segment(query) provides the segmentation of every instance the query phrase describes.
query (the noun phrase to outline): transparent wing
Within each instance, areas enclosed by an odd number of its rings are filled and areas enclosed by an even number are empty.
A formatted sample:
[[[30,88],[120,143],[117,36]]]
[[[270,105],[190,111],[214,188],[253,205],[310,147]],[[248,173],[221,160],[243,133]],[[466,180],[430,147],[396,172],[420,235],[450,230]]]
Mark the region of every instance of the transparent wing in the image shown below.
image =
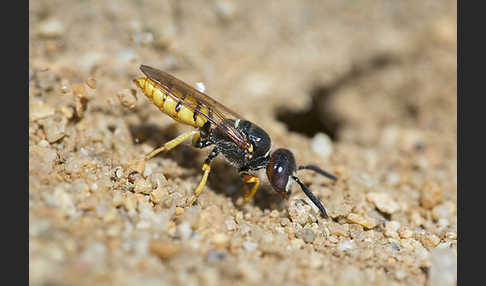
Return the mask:
[[[150,79],[160,85],[169,95],[181,100],[181,103],[200,115],[206,118],[215,126],[221,130],[231,138],[236,144],[245,149],[249,148],[250,144],[245,138],[233,125],[229,123],[228,119],[242,119],[242,117],[235,112],[203,93],[197,90],[184,82],[165,72],[142,64],[139,69]],[[200,110],[205,106],[208,111],[207,113]]]

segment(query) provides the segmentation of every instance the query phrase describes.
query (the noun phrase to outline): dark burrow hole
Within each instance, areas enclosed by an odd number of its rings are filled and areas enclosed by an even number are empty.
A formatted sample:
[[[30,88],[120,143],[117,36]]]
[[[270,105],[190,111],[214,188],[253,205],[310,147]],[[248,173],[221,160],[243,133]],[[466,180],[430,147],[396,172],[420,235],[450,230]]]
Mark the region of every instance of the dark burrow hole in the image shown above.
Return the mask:
[[[331,106],[330,101],[337,90],[352,83],[359,78],[367,74],[384,68],[394,63],[394,59],[390,55],[382,54],[374,57],[360,64],[353,66],[349,72],[345,74],[330,85],[326,86],[317,86],[311,90],[310,95],[312,97],[310,106],[306,109],[302,110],[294,110],[284,109],[277,112],[277,120],[285,123],[290,131],[296,132],[312,138],[317,132],[324,132],[334,141],[338,140],[339,131],[342,126],[337,114],[331,110],[326,110]]]
[[[327,106],[326,102],[330,99],[333,89],[325,87],[317,87],[311,92],[312,100],[309,108],[302,110],[287,110],[289,109],[280,110],[277,114],[277,120],[278,120],[286,124],[289,130],[295,132],[303,134],[309,137],[313,137],[317,132],[325,132],[335,142],[339,128],[339,121],[329,112],[324,112],[319,108],[322,106]]]

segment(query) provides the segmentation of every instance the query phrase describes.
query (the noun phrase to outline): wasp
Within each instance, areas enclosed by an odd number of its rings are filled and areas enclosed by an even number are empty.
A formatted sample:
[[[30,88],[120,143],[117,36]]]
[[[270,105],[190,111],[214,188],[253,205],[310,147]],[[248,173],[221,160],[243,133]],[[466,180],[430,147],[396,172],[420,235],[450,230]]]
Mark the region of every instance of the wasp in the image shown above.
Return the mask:
[[[296,182],[311,201],[318,207],[324,218],[328,218],[326,211],[319,200],[297,176],[297,171],[305,169],[312,170],[333,180],[338,180],[335,176],[313,165],[297,166],[293,154],[290,150],[281,148],[271,152],[271,140],[268,134],[262,128],[247,120],[202,92],[169,74],[165,72],[146,65],[141,65],[140,69],[145,76],[134,80],[135,83],[152,102],[163,112],[178,122],[191,126],[197,129],[182,134],[146,155],[144,160],[149,160],[161,152],[170,150],[192,137],[192,145],[197,148],[213,147],[202,166],[203,176],[194,192],[194,197],[190,204],[194,204],[204,188],[211,169],[210,162],[221,153],[229,163],[238,168],[240,176],[244,182],[253,185],[250,190],[246,190],[245,201],[251,200],[261,182],[254,172],[265,167],[268,180],[273,188],[284,198],[288,198],[292,183]]]

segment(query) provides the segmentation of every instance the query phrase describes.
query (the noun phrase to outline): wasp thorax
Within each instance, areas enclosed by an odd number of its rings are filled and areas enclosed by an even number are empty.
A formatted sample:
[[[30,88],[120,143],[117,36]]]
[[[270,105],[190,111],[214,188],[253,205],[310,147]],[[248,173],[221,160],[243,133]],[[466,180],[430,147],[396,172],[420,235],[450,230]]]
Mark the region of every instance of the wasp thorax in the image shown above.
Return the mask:
[[[278,149],[272,153],[269,163],[266,170],[268,179],[272,186],[277,192],[284,193],[288,192],[292,181],[292,177],[296,170],[296,165],[295,160],[293,154],[289,150],[285,149]]]

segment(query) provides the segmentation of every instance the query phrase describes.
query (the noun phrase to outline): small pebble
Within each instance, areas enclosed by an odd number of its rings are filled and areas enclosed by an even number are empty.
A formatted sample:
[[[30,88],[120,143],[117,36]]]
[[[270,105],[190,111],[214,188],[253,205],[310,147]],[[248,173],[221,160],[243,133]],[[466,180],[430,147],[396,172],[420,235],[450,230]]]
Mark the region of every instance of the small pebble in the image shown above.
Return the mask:
[[[82,118],[84,113],[85,110],[86,112],[87,106],[87,93],[83,83],[73,83],[71,86],[73,93],[74,98],[76,115],[79,117],[77,118]]]
[[[150,194],[152,191],[152,185],[149,181],[140,177],[136,179],[134,183],[134,191],[135,193]]]
[[[425,219],[421,216],[419,212],[416,211],[411,213],[409,218],[411,222],[412,222],[416,225],[424,225],[425,223]]]
[[[398,231],[400,227],[400,223],[396,221],[387,221],[385,224],[385,230],[384,232],[385,236],[393,238],[398,238],[399,236],[397,231]]]
[[[129,193],[131,195],[127,195],[127,196],[122,202],[123,205],[128,212],[133,212],[135,211],[137,206],[137,202],[136,198],[133,194]]]
[[[214,235],[213,236],[211,240],[214,245],[219,248],[225,248],[228,244],[230,240],[230,238],[226,235],[223,233],[218,233]],[[244,242],[244,247],[249,251],[254,251],[252,250],[248,250],[246,247],[248,247],[252,248],[254,246],[252,245],[248,246],[248,245],[245,247],[245,243]],[[256,245],[255,243],[255,247],[256,249]]]
[[[292,239],[291,238],[290,243],[293,249],[301,249],[305,244],[304,240],[300,238],[294,238],[296,239]]]
[[[288,218],[282,218],[280,221],[280,225],[282,226],[286,226],[290,225],[291,222],[290,221]]]
[[[427,284],[429,286],[450,286],[457,285],[457,254],[455,250],[446,248],[440,248],[431,250],[430,255],[430,267]]]
[[[29,116],[31,121],[34,121],[52,116],[55,114],[55,109],[50,106],[46,104],[40,103],[33,103],[35,104],[30,104],[29,109]]]
[[[330,234],[334,236],[342,236],[344,237],[348,236],[349,232],[349,225],[347,224],[341,224],[333,222],[329,222],[327,226],[328,229]]]
[[[184,212],[184,208],[177,206],[175,209],[174,215],[177,216],[179,216],[183,214]]]
[[[375,227],[376,226],[376,222],[374,220],[366,218],[360,215],[354,213],[350,213],[347,217],[347,220],[352,223],[358,224],[362,226],[367,229],[371,229]]]
[[[308,229],[304,229],[299,231],[298,231],[296,235],[297,238],[301,238],[303,239],[305,243],[311,243],[313,242],[315,238],[315,234],[312,230]]]
[[[147,164],[145,167],[145,169],[143,173],[144,178],[145,177],[149,177],[152,173],[152,168],[150,164]]]
[[[150,194],[150,198],[152,202],[156,204],[160,204],[167,196],[168,198],[168,193],[166,190],[162,189],[154,189]]]
[[[219,17],[226,21],[232,20],[236,15],[238,10],[236,5],[234,1],[226,0],[218,0],[216,3],[216,11]]]
[[[134,161],[129,164],[129,170],[134,171],[140,174],[143,174],[145,170],[145,164],[146,160],[145,159],[142,159]]]
[[[180,247],[177,246],[169,242],[163,242],[158,240],[154,240],[150,242],[149,247],[150,252],[154,254],[160,258],[160,259],[165,260],[169,259],[174,256],[180,252]]]
[[[436,182],[432,181],[427,181],[424,186],[421,190],[421,195],[420,199],[421,203],[422,206],[427,209],[431,209],[438,204],[442,202],[442,192],[441,188]]]
[[[89,78],[85,80],[86,85],[92,89],[96,89],[97,83],[95,79],[93,78]]]
[[[432,209],[432,217],[434,220],[447,219],[447,220],[453,215],[456,210],[456,206],[451,202],[448,201],[436,206]]]
[[[345,240],[341,240],[337,245],[337,249],[341,251],[346,251],[351,250],[355,248],[356,248],[356,243],[352,240],[347,239]]]
[[[311,209],[312,209],[310,205],[305,204],[301,199],[293,199],[290,204],[288,210],[289,215],[291,220],[300,224],[300,225],[304,225],[309,222],[313,222],[312,220],[309,216]]]
[[[452,231],[447,232],[445,234],[445,238],[452,240],[456,240],[457,238],[457,233]]]
[[[256,250],[258,246],[258,244],[254,242],[250,241],[244,241],[242,245],[245,250],[249,252],[252,252]]]
[[[59,140],[65,136],[65,131],[67,123],[67,119],[59,114],[55,115],[55,116],[47,118],[45,122],[43,124],[44,130],[47,138],[45,139],[51,143],[55,142]]]
[[[413,235],[413,231],[406,227],[400,227],[398,230],[398,236],[399,234],[400,238],[405,239],[411,238]]]
[[[52,38],[59,37],[63,35],[65,31],[65,28],[63,23],[57,19],[53,18],[50,18],[40,23],[38,27],[39,31],[39,35],[46,38]]]
[[[374,204],[376,208],[382,212],[389,214],[393,214],[395,212],[399,210],[399,205],[386,193],[371,192],[366,195],[367,200]]]
[[[73,108],[65,106],[64,106],[62,107],[61,107],[60,111],[68,120],[73,118],[74,114],[74,112]]]
[[[136,95],[136,91],[132,89],[123,89],[117,93],[117,96],[122,106],[129,109],[133,109],[136,105],[137,99]]]
[[[423,236],[422,236],[421,240],[422,244],[425,248],[430,249],[435,247],[440,243],[440,239],[437,235],[433,234],[427,234]]]
[[[184,240],[189,239],[192,233],[192,229],[189,222],[185,221],[183,222],[177,226],[177,228],[176,232],[178,236]]]
[[[47,147],[49,146],[49,142],[43,139],[40,141],[39,141],[38,145],[42,147]]]
[[[322,157],[325,158],[329,157],[332,154],[333,150],[333,145],[331,140],[329,136],[323,133],[318,133],[313,137],[312,142],[312,151]]]

